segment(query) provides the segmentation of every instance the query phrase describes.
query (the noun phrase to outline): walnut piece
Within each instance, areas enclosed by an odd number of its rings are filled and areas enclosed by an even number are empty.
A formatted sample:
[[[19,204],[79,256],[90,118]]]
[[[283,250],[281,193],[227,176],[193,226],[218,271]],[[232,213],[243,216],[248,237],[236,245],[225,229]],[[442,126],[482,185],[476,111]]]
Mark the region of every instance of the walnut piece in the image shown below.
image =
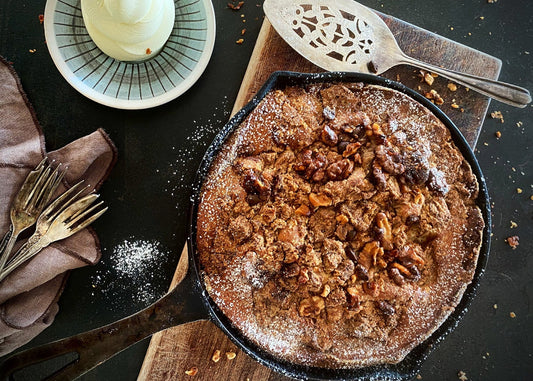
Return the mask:
[[[299,311],[300,316],[305,317],[318,316],[325,307],[325,303],[323,298],[319,296],[312,296],[312,297],[302,300],[300,304]]]

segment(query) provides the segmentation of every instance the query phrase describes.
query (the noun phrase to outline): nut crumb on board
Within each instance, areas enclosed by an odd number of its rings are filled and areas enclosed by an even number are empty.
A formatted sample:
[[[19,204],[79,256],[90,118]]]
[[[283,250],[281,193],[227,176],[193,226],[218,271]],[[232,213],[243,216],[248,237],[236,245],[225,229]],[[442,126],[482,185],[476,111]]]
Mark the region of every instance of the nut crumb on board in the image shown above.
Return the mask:
[[[220,360],[221,356],[221,351],[219,350],[215,350],[212,356],[211,360],[216,363]]]
[[[506,241],[512,249],[516,249],[519,245],[519,236],[514,235],[516,236],[511,236],[506,239]]]
[[[464,381],[468,380],[468,379],[465,372],[461,370],[461,371],[458,372],[458,376],[459,380]]]
[[[515,222],[511,220],[510,223],[510,228],[512,229],[518,227],[518,224]]]
[[[425,96],[427,98],[437,105],[442,105],[444,102],[444,100],[436,90],[432,89],[431,91],[426,93]]]
[[[43,25],[44,20],[44,16],[43,14],[39,14],[38,18],[41,25],[42,23]]]
[[[185,374],[189,376],[194,376],[198,373],[198,369],[197,367],[194,367],[190,368],[191,369],[185,371]]]
[[[509,316],[511,317],[509,318],[515,318],[516,316],[517,315],[513,312],[510,312]]]
[[[501,138],[502,134],[500,131],[496,131],[495,134],[496,138],[499,138],[497,139]]]
[[[242,44],[244,41],[244,39],[242,38],[239,39],[235,42],[238,44]]]
[[[226,356],[228,360],[232,360],[236,357],[236,353],[231,351],[227,352],[226,351]]]
[[[447,87],[450,91],[455,92],[457,89],[457,85],[454,85],[456,84],[449,82],[451,83],[448,83]]]
[[[520,188],[517,188],[516,190],[518,194],[520,194],[524,191]]]

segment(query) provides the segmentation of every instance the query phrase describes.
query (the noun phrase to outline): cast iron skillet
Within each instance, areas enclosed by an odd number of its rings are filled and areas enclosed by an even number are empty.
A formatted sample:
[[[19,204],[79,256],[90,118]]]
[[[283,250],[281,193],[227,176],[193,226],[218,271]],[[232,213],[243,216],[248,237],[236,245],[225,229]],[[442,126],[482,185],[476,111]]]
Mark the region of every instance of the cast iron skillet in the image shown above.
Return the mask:
[[[183,281],[158,301],[144,310],[119,321],[94,330],[18,353],[6,359],[0,367],[0,377],[7,380],[18,370],[30,365],[70,353],[77,354],[77,358],[53,375],[51,379],[71,380],[95,367],[129,346],[154,333],[173,326],[202,319],[209,319],[223,331],[237,346],[254,359],[276,371],[297,379],[314,380],[343,380],[347,379],[362,380],[377,379],[406,380],[416,376],[422,363],[439,342],[456,327],[473,298],[488,259],[491,223],[488,193],[483,175],[471,149],[457,128],[443,112],[421,95],[398,83],[377,76],[354,73],[335,73],[307,74],[288,72],[275,72],[266,82],[253,99],[230,120],[219,133],[209,147],[201,163],[195,184],[189,220],[188,248],[189,254],[188,269]],[[279,359],[258,347],[239,332],[212,301],[205,290],[196,253],[196,217],[201,186],[211,164],[225,141],[270,90],[292,85],[303,85],[315,82],[333,82],[337,81],[362,82],[391,88],[406,94],[432,111],[449,129],[455,143],[471,166],[478,180],[480,188],[478,203],[485,221],[482,245],[473,281],[467,288],[457,308],[439,328],[426,340],[411,351],[401,363],[350,369],[330,369],[297,365]]]

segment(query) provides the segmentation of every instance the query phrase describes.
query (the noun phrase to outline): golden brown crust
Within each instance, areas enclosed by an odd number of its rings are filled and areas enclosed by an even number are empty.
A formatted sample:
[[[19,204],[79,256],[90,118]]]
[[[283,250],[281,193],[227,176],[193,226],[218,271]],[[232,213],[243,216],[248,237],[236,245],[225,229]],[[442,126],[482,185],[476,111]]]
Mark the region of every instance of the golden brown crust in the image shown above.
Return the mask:
[[[295,363],[336,368],[399,362],[412,349],[430,335],[454,309],[473,276],[478,257],[484,223],[476,203],[478,185],[470,167],[452,141],[449,131],[429,110],[399,92],[375,86],[352,83],[311,85],[304,88],[291,87],[269,93],[229,139],[213,165],[204,186],[198,213],[197,244],[209,294],[221,309],[243,334],[276,356]]]

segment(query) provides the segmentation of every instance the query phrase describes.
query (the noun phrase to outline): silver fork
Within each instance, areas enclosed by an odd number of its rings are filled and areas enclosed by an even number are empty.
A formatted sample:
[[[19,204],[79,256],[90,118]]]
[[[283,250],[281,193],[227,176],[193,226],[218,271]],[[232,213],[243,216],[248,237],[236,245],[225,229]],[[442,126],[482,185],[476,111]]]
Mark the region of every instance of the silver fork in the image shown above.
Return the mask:
[[[81,197],[79,196],[87,189],[80,186],[83,180],[65,192],[49,205],[39,217],[36,224],[36,231],[20,249],[15,254],[0,273],[0,282],[14,270],[23,263],[35,256],[38,252],[52,243],[66,238],[76,233],[89,225],[102,215],[108,208],[100,208],[104,201],[92,205],[99,195],[94,193]]]
[[[50,200],[60,183],[65,173],[59,170],[60,164],[53,171],[47,163],[47,159],[45,157],[34,170],[29,173],[14,200],[10,212],[11,225],[8,231],[4,236],[0,244],[0,271],[3,269],[19,234],[26,229],[34,224],[41,213]]]

